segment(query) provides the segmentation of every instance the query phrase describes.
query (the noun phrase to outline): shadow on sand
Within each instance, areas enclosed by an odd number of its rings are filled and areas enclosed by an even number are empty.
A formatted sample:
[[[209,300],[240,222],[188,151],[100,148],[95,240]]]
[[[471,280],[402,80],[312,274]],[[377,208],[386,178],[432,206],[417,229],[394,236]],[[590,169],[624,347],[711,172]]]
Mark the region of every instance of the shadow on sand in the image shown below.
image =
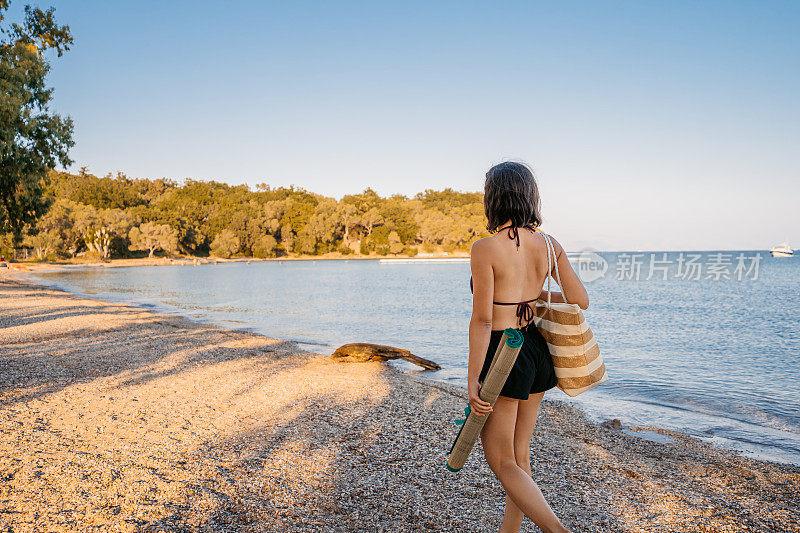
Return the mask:
[[[295,345],[240,331],[230,331],[129,307],[76,298],[60,292],[0,281],[0,393],[4,439],[15,447],[4,461],[5,500],[0,505],[0,522],[13,528],[177,531],[495,531],[500,523],[505,495],[485,463],[479,443],[461,473],[445,470],[446,453],[457,431],[453,422],[465,405],[462,389],[406,375],[379,363],[343,364],[298,351]],[[532,444],[533,475],[559,516],[574,531],[691,531],[779,529],[797,496],[798,470],[747,461],[680,439],[669,445],[652,443],[592,424],[578,411],[562,403],[545,401]],[[522,531],[538,530],[526,519]]]

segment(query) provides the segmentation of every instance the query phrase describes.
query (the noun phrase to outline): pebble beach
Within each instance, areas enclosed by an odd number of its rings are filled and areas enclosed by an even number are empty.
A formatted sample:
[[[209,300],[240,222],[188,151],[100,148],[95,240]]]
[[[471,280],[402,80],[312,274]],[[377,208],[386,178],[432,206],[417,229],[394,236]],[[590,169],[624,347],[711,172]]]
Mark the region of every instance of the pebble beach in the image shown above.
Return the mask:
[[[458,428],[453,423],[466,406],[466,390],[402,371],[382,363],[336,363],[325,355],[302,351],[293,343],[100,300],[84,298],[26,281],[22,274],[0,269],[0,531],[466,531],[491,532],[500,527],[505,493],[486,465],[478,442],[462,472],[452,473],[445,469],[446,454]],[[533,476],[565,526],[574,531],[666,532],[800,531],[800,467],[747,459],[682,434],[654,428],[627,428],[595,424],[576,408],[545,396],[531,447]],[[630,430],[648,430],[664,437],[664,443],[643,439]],[[539,531],[526,519],[522,531]]]

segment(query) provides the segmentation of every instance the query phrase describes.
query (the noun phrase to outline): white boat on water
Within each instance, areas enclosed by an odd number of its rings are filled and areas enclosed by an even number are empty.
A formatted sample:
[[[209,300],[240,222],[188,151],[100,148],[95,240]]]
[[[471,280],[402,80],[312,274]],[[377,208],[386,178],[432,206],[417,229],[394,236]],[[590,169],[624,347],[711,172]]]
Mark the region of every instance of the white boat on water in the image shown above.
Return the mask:
[[[770,253],[771,253],[773,257],[793,257],[794,253],[791,247],[786,243],[782,243],[770,249]]]

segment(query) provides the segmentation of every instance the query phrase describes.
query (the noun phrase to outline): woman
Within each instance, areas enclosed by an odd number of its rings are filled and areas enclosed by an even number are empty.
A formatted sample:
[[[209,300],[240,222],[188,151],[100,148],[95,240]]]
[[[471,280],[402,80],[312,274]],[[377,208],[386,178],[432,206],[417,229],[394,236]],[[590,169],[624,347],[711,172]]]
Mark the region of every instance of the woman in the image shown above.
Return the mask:
[[[553,366],[544,338],[532,323],[532,304],[537,298],[547,299],[543,284],[549,272],[545,240],[535,229],[541,224],[539,192],[532,172],[524,164],[507,162],[492,167],[486,175],[484,204],[488,230],[494,235],[479,240],[472,246],[471,265],[473,292],[473,310],[469,328],[468,390],[471,411],[481,415],[491,414],[482,430],[481,437],[486,461],[507,493],[505,512],[500,532],[517,532],[525,515],[546,532],[566,532],[530,475],[530,442],[544,392],[557,384]],[[521,328],[525,337],[523,347],[494,407],[479,398],[480,384],[485,377],[504,329],[510,327]],[[572,268],[560,244],[552,239],[562,282],[562,293],[552,292],[552,301],[576,303],[584,310],[588,307],[588,293]]]

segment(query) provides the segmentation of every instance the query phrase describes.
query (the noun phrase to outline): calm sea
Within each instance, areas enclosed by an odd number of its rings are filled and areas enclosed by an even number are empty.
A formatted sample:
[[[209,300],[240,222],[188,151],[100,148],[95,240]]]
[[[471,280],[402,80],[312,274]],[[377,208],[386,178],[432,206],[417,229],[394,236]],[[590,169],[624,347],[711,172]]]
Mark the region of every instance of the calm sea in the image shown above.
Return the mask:
[[[756,272],[752,261],[757,252],[742,252],[745,269],[737,268],[737,251],[720,258],[713,252],[697,252],[695,259],[672,252],[666,255],[645,253],[633,258],[625,254],[602,254],[574,263],[583,266],[588,279],[598,277],[605,262],[606,273],[588,284],[592,305],[586,313],[606,360],[610,381],[572,400],[557,389],[547,393],[549,398],[576,402],[595,420],[618,418],[625,424],[675,429],[753,457],[800,464],[800,259],[774,258],[763,252]],[[215,265],[89,269],[39,275],[40,279],[77,293],[134,304],[301,343],[324,354],[347,342],[370,342],[399,346],[442,364],[442,371],[424,373],[431,379],[465,384],[467,352],[467,328],[470,314],[469,267],[468,262],[382,263],[373,260],[321,261],[222,263]],[[688,260],[700,268],[699,272],[685,268]]]

